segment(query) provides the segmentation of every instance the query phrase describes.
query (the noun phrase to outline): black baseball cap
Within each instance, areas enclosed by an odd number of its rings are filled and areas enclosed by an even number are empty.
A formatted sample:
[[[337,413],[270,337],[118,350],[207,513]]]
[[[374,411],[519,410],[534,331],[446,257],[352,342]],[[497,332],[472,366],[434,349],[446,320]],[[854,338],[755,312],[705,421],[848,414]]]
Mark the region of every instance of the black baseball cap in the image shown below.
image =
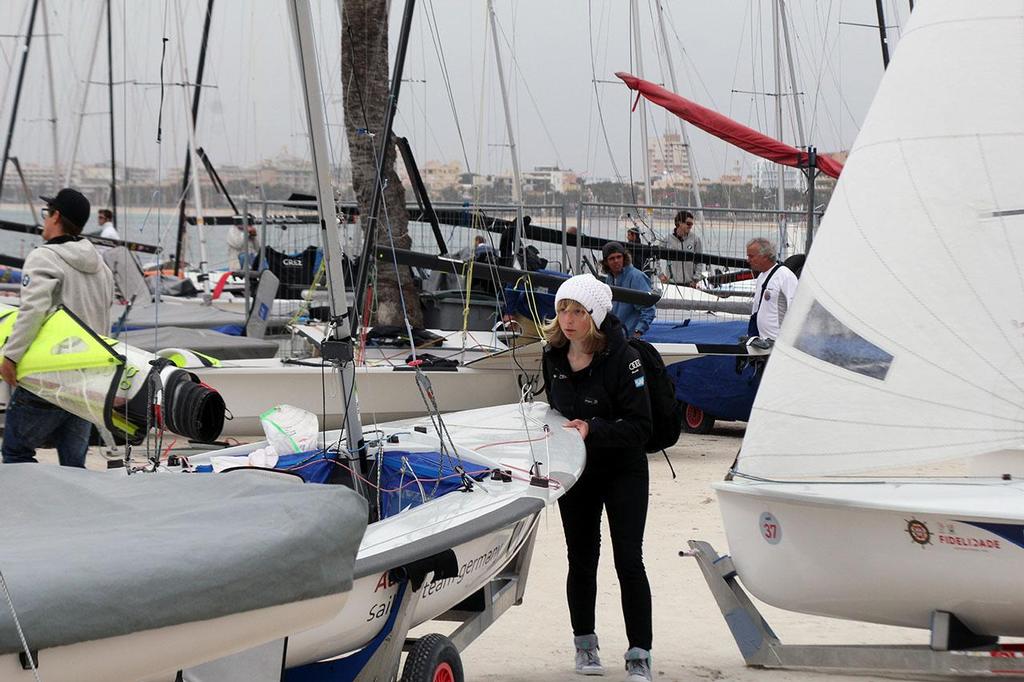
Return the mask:
[[[602,251],[603,259],[607,259],[611,255],[616,253],[625,255],[626,251],[625,247],[620,242],[614,241],[610,241],[604,245]]]
[[[83,194],[72,188],[63,188],[53,197],[39,196],[40,199],[46,202],[47,206],[59,212],[65,218],[81,229],[88,222],[91,211],[91,205],[89,201]]]

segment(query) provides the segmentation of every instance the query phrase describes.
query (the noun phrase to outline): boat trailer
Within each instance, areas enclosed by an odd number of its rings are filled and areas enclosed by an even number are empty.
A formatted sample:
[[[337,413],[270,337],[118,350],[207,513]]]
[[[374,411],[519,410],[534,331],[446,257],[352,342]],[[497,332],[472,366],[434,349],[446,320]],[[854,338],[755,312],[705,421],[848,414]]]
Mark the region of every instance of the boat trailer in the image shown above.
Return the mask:
[[[730,556],[720,556],[708,542],[692,540],[680,555],[695,558],[747,665],[761,668],[808,669],[864,673],[917,674],[956,676],[971,675],[1024,675],[1024,645],[1014,644],[1000,645],[997,637],[981,635],[972,632],[952,613],[941,611],[932,612],[929,645],[807,645],[783,644],[740,584],[736,568]]]

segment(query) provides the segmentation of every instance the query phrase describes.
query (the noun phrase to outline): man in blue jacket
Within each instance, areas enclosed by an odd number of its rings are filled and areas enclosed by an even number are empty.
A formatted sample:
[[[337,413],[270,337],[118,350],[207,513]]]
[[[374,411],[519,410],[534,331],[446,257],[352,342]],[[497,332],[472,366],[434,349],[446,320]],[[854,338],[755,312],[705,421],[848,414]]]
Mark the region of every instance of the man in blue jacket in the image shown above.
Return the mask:
[[[651,293],[652,287],[649,278],[641,271],[632,265],[631,256],[620,242],[607,242],[603,248],[603,259],[601,263],[606,274],[605,282],[610,286],[628,288]],[[616,301],[613,305],[612,313],[620,320],[628,335],[640,337],[647,331],[656,316],[655,307]]]

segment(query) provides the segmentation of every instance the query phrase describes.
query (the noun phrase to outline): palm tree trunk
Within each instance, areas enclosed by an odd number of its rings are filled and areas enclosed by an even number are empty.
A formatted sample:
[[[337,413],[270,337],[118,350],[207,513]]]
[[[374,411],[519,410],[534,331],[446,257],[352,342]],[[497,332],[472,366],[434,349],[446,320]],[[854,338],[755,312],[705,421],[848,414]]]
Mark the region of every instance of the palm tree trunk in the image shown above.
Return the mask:
[[[342,33],[341,40],[345,125],[350,154],[353,186],[365,230],[370,219],[370,205],[376,174],[376,160],[383,142],[382,133],[389,93],[388,72],[388,3],[383,0],[345,0],[342,4]],[[376,307],[372,323],[386,325],[404,325],[404,315],[399,293],[400,281],[407,313],[412,326],[423,327],[422,309],[409,267],[383,263],[377,264],[375,276],[371,273],[370,283],[375,282]],[[397,152],[391,136],[387,141],[383,166],[383,201],[376,228],[377,243],[403,249],[411,248],[411,238],[408,232],[408,214],[405,207],[405,190],[394,168]]]

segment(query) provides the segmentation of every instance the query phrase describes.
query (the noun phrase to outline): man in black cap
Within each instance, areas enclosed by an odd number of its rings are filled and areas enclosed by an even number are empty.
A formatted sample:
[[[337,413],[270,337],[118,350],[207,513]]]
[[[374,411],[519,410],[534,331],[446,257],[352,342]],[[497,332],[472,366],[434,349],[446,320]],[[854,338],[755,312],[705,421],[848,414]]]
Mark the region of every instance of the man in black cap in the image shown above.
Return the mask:
[[[25,260],[22,278],[21,303],[13,329],[4,346],[0,375],[14,389],[7,409],[2,454],[3,463],[35,462],[35,449],[48,441],[55,443],[61,465],[84,467],[91,427],[89,422],[49,403],[18,386],[18,364],[30,347],[47,316],[62,304],[98,334],[108,334],[110,329],[110,311],[114,288],[113,276],[92,244],[79,236],[89,218],[91,207],[87,198],[74,189],[64,188],[53,197],[40,197],[47,204],[42,210],[44,244],[34,249]]]
[[[606,274],[605,280],[608,285],[633,289],[645,292],[651,292],[652,286],[648,276],[633,266],[631,255],[621,243],[612,241],[606,243],[602,251],[603,258],[601,263]],[[656,316],[655,307],[615,301],[611,312],[620,320],[628,335],[640,337],[647,331]]]

